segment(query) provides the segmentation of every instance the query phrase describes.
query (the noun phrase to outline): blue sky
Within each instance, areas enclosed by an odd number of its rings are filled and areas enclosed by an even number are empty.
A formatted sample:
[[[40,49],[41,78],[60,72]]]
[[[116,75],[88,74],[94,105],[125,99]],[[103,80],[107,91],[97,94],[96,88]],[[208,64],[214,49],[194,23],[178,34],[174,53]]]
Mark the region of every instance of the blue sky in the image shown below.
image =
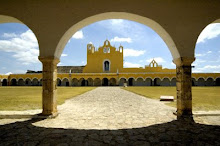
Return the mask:
[[[110,20],[105,20],[94,23],[87,26],[75,33],[66,45],[61,58],[60,66],[67,66],[86,65],[86,48],[88,43],[92,42],[96,48],[103,45],[103,43],[107,38],[111,43],[111,45],[117,48],[121,45],[124,47],[124,67],[143,67],[148,64],[153,58],[161,65],[165,68],[175,68],[175,66],[172,62],[172,57],[170,52],[166,45],[159,35],[150,28],[142,24],[127,20],[117,19],[108,19]],[[39,50],[36,38],[30,29],[23,24],[11,23],[0,24],[0,74],[19,73],[24,73],[28,70],[42,70],[42,66],[39,60],[38,61]],[[192,72],[220,72],[220,24],[211,24],[206,27],[200,35],[196,45],[196,60],[193,64],[195,67]]]

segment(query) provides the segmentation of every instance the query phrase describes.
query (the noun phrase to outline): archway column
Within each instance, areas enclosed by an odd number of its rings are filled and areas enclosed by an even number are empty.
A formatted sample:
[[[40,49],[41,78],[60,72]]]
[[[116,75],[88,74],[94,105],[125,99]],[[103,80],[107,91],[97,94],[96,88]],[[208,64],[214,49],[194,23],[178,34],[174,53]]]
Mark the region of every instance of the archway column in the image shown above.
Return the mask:
[[[43,66],[43,79],[42,77],[43,84],[42,103],[43,108],[42,115],[47,116],[56,116],[57,114],[57,102],[56,104],[57,96],[57,85],[56,87],[57,81],[57,64],[59,63],[59,59],[52,57],[39,57],[39,60],[42,62]]]
[[[191,66],[192,62],[196,59],[193,57],[194,58],[186,57],[181,57],[174,60],[173,61],[176,65],[176,81],[177,99],[177,119],[179,120],[184,119],[188,119],[193,120],[192,111],[192,93],[191,91],[192,87],[191,70]]]

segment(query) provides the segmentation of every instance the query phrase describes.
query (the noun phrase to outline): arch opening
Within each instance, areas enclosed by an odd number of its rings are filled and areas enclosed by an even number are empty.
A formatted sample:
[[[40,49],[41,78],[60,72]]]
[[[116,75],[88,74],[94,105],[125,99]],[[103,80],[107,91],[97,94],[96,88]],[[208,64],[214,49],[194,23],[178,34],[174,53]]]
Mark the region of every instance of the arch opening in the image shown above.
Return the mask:
[[[102,81],[102,86],[108,86],[109,84],[109,80],[107,78],[103,78]]]
[[[54,56],[58,57],[59,59],[61,55],[65,46],[74,33],[75,33],[79,30],[88,25],[98,21],[110,19],[125,19],[137,22],[145,25],[153,29],[164,41],[168,47],[172,55],[173,59],[181,57],[180,56],[179,52],[173,40],[166,30],[158,23],[155,21],[151,19],[138,15],[130,13],[124,12],[105,12],[107,13],[103,13],[91,16],[84,19],[75,24],[68,29],[61,38],[58,44],[57,45]]]

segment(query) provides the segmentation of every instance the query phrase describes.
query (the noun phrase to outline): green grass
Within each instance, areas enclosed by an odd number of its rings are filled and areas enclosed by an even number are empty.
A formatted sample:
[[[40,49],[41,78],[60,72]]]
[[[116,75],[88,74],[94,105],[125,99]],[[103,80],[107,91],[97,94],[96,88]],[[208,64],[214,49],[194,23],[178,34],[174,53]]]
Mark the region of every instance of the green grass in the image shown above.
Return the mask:
[[[24,110],[37,109],[41,109],[42,107],[42,87],[0,87],[0,110]],[[58,105],[62,104],[66,101],[65,100],[70,98],[81,94],[91,90],[95,88],[96,87],[58,87],[58,92],[57,90],[58,96],[57,101]]]
[[[197,111],[200,110],[220,110],[220,87],[192,87],[192,96],[193,110]],[[124,89],[146,97],[159,100],[160,96],[163,95],[174,96],[176,100],[176,88],[177,87],[125,87],[127,88],[122,88]],[[167,105],[171,106],[176,107],[176,101],[175,102],[167,103]]]

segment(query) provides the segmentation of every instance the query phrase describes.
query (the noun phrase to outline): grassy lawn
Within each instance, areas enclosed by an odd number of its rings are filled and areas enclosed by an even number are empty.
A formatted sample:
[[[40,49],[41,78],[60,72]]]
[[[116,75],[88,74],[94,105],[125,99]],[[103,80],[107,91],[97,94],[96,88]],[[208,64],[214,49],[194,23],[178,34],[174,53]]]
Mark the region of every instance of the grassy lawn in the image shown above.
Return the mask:
[[[192,87],[192,94],[193,110],[197,111],[200,110],[220,110],[220,87]],[[122,88],[124,89],[149,98],[156,99],[160,100],[159,99],[161,95],[165,95],[174,96],[176,99],[176,87],[125,87],[127,88]],[[176,100],[175,102],[167,103],[167,105],[171,106],[176,107]]]
[[[23,110],[38,109],[42,108],[42,87],[0,87],[0,110]],[[62,104],[66,101],[65,100],[78,95],[86,92],[91,90],[95,88],[96,87],[58,87],[58,92],[57,90],[58,96],[58,97],[57,101],[58,105]]]

